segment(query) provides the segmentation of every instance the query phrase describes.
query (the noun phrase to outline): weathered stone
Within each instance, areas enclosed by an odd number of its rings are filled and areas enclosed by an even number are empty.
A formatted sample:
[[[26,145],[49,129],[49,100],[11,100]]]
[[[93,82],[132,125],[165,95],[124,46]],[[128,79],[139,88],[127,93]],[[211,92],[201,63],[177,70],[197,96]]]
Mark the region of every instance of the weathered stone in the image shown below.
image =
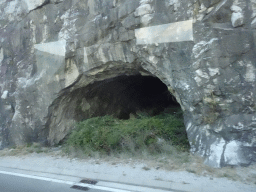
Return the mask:
[[[191,152],[205,157],[205,163],[217,167],[229,165],[247,165],[256,161],[256,103],[256,71],[255,48],[256,34],[255,30],[256,0],[201,0],[197,1],[191,0],[121,0],[90,0],[86,1],[74,0],[1,0],[0,8],[0,148],[10,145],[19,145],[35,141],[53,145],[62,141],[73,128],[75,123],[87,118],[109,114],[125,119],[135,115],[139,109],[154,114],[164,109],[170,96],[167,88],[180,105],[184,113],[184,122],[191,147]],[[142,91],[146,87],[155,89],[146,96]],[[165,87],[164,92],[158,90],[161,85]],[[154,85],[156,78],[159,84]]]
[[[240,6],[233,5],[232,4],[231,9],[233,12],[231,18],[231,22],[233,27],[238,27],[244,24],[244,16],[242,12],[242,8],[238,7]]]
[[[153,0],[141,0],[140,3],[141,4],[148,4],[153,2]]]
[[[233,5],[232,4],[231,9],[232,11],[236,13],[241,12],[242,12],[242,10],[239,6]]]
[[[168,5],[169,6],[174,6],[174,11],[177,11],[180,6],[180,2],[177,0],[169,0]]]
[[[2,62],[4,58],[3,49],[1,49],[0,52],[0,64]]]
[[[122,22],[122,25],[127,29],[135,28],[136,27],[140,24],[140,20],[139,18],[135,18],[133,15],[129,15],[129,16],[125,18]]]
[[[256,29],[256,18],[254,18],[251,24],[251,27],[255,29]]]
[[[147,15],[143,15],[141,18],[141,24],[144,26],[148,26],[152,20],[153,18],[154,17],[150,14],[145,14]]]
[[[3,91],[3,93],[1,97],[1,99],[5,100],[6,98],[7,100],[8,92],[9,91]]]
[[[151,44],[156,43],[173,42],[188,41],[192,41],[193,39],[193,35],[192,20],[188,20],[190,21],[186,21],[168,24],[157,26],[150,27],[137,29],[135,31],[136,41],[137,39],[137,44]]]
[[[206,8],[210,7],[215,4],[219,3],[221,0],[199,0],[201,3],[202,4],[206,7],[208,7]]]
[[[149,14],[153,12],[153,10],[151,6],[152,5],[146,4],[142,4],[141,6],[137,8],[135,12],[135,16],[142,16],[146,14]]]
[[[33,10],[40,6],[45,5],[43,4],[49,3],[49,0],[24,0],[27,5],[29,11]]]
[[[244,24],[244,17],[242,13],[240,12],[235,12],[233,13],[232,14],[231,20],[232,24],[233,27],[238,27]]]

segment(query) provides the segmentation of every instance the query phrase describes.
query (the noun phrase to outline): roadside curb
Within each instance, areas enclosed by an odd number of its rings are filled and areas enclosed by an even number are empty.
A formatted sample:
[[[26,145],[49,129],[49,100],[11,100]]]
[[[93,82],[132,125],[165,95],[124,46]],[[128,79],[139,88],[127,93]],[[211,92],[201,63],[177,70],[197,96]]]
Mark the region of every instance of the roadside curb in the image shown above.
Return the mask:
[[[175,172],[159,170],[152,168],[148,170],[143,169],[143,164],[130,165],[120,164],[111,165],[105,162],[90,162],[85,160],[69,159],[65,157],[54,157],[43,154],[32,154],[32,155],[21,157],[11,156],[13,157],[8,156],[0,157],[0,170],[5,171],[13,171],[26,174],[63,180],[67,181],[78,182],[82,179],[90,179],[98,181],[97,185],[101,186],[117,188],[125,190],[136,188],[137,192],[139,187],[141,192],[173,191],[174,192],[195,192],[193,191],[202,192],[218,192],[222,191],[229,192],[247,192],[256,191],[256,187],[238,182],[232,181],[225,178],[214,178],[198,176],[194,174],[183,171]]]
[[[4,167],[0,166],[0,173],[6,172],[3,174],[16,175],[14,176],[26,175],[30,175],[32,179],[37,179],[51,181],[58,182],[59,183],[65,183],[71,185],[83,187],[96,188],[93,186],[97,186],[102,188],[102,190],[110,188],[111,189],[115,189],[119,191],[117,192],[134,192],[132,191],[141,192],[186,192],[184,191],[180,191],[169,189],[160,188],[154,187],[135,185],[123,183],[118,183],[110,181],[102,181],[98,180],[95,184],[85,184],[78,181],[82,178],[70,175],[62,175],[55,173],[55,174],[47,172],[40,172],[23,169],[7,167]],[[115,192],[115,190],[110,191]],[[11,173],[15,173],[16,174],[11,174]]]

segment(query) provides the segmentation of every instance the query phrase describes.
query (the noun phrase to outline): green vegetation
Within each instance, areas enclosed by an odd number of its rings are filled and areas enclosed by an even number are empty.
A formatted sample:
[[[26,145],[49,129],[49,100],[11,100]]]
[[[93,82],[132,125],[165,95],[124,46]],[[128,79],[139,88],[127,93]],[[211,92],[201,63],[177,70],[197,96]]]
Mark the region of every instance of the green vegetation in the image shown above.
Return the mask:
[[[111,116],[95,117],[78,123],[76,127],[69,136],[66,142],[66,146],[68,150],[73,149],[82,151],[86,155],[90,156],[95,152],[99,152],[107,155],[115,153],[126,152],[133,154],[140,154],[146,151],[150,154],[168,153],[172,153],[174,148],[179,151],[188,151],[189,147],[181,110],[175,113],[163,113],[157,116],[151,117],[142,113],[136,118],[132,118],[128,120],[124,120],[116,119]]]
[[[41,144],[37,143],[27,143],[26,145],[16,146],[14,146],[10,148],[6,148],[2,150],[0,150],[0,156],[9,156],[22,155],[26,155],[32,153],[45,153],[49,152],[49,148],[45,147],[42,147]]]

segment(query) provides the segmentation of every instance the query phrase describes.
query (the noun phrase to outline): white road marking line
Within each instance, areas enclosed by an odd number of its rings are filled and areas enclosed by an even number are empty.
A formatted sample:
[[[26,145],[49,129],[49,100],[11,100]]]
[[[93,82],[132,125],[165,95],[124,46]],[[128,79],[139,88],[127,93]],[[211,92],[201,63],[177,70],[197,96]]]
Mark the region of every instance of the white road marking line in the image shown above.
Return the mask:
[[[27,178],[35,179],[39,180],[52,182],[65,184],[73,186],[74,185],[75,185],[83,187],[89,187],[91,189],[96,189],[108,191],[115,192],[132,192],[130,191],[120,189],[116,189],[107,187],[98,186],[89,184],[79,183],[68,181],[61,180],[49,178],[37,176],[30,175],[18,173],[2,171],[0,171],[0,174],[12,175],[15,176]]]
[[[37,176],[23,174],[17,173],[12,172],[0,171],[1,174],[11,175],[16,176],[28,178],[40,180],[53,182],[57,183],[61,183],[70,185],[74,185],[75,183],[73,182],[60,180],[49,178]]]

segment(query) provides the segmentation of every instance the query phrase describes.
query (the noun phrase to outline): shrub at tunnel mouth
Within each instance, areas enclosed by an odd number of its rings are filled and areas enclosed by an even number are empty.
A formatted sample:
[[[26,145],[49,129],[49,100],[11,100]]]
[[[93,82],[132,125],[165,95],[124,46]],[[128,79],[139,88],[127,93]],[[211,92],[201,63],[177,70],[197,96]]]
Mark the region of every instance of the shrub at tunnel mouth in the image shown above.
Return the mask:
[[[189,144],[185,127],[183,121],[183,114],[180,106],[168,90],[167,86],[156,77],[148,76],[135,75],[131,76],[121,76],[110,79],[104,81],[96,82],[88,86],[82,95],[89,101],[90,110],[95,113],[90,116],[86,115],[83,110],[83,106],[79,105],[76,107],[77,117],[78,118],[73,130],[60,142],[65,145],[67,152],[74,150],[82,151],[86,155],[90,156],[95,152],[100,152],[101,154],[108,155],[114,153],[128,152],[134,155],[146,152],[150,154],[172,153],[173,148],[183,152],[189,151]]]

